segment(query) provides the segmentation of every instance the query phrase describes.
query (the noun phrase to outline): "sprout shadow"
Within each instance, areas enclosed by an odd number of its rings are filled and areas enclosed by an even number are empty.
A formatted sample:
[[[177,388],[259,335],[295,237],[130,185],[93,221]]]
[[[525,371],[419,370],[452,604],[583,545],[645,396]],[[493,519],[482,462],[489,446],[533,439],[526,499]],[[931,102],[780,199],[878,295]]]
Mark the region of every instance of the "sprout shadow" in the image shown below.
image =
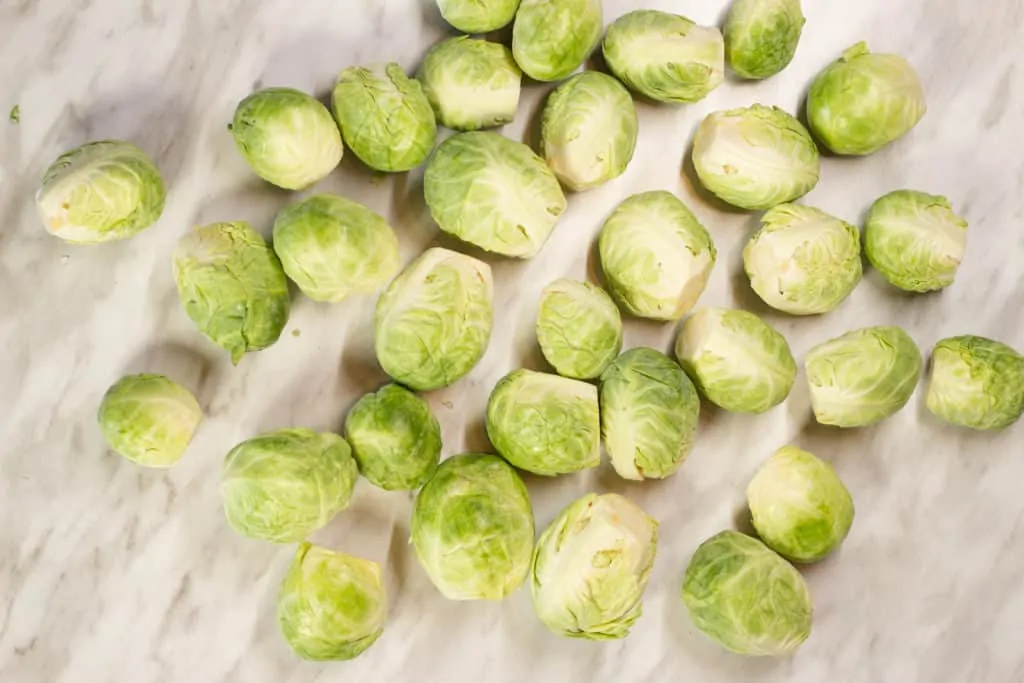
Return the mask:
[[[130,360],[122,370],[123,374],[153,373],[166,376],[190,390],[196,397],[205,412],[210,406],[221,377],[224,361],[210,354],[205,354],[179,341],[162,342],[147,348]]]
[[[533,104],[532,108],[528,113],[527,121],[523,133],[522,142],[528,146],[538,154],[543,157],[543,148],[542,139],[544,114],[555,87],[542,94]]]
[[[486,417],[484,413],[479,413],[466,421],[463,434],[463,452],[468,453],[493,453],[495,451],[488,437],[486,425]]]
[[[587,253],[586,271],[587,275],[587,281],[597,285],[607,292],[608,288],[601,263],[598,234],[592,241]]]
[[[437,0],[419,0],[420,11],[420,15],[424,25],[434,28],[446,34],[444,37],[448,37],[461,34],[457,30],[445,21],[441,12]]]
[[[395,176],[392,187],[390,211],[402,244],[411,243],[414,253],[420,254],[426,246],[439,237],[439,231],[435,224],[425,201],[423,178],[422,174],[403,173]]]
[[[734,509],[732,517],[733,524],[736,531],[755,538],[759,538],[758,534],[753,525],[752,518],[752,514],[747,503],[744,501]]]
[[[378,363],[373,344],[373,330],[371,325],[359,325],[350,328],[344,340],[339,360],[338,374],[339,390],[344,394],[352,397],[344,407],[340,423],[354,404],[365,394],[378,389],[391,381],[391,380]]]
[[[217,222],[246,221],[270,243],[272,239],[272,228],[274,219],[278,212],[296,199],[294,194],[270,184],[250,172],[243,182],[203,203],[192,216],[192,226],[199,226]]]

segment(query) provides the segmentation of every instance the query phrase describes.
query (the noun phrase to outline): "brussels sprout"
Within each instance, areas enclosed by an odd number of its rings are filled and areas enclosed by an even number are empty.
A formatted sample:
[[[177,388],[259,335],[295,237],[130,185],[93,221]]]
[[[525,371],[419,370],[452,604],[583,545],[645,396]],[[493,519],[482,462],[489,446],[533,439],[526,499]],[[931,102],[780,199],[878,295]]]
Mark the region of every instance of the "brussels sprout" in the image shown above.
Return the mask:
[[[749,240],[743,251],[744,267],[753,289],[763,301],[773,308],[794,315],[813,315],[831,311],[849,296],[861,279],[860,235],[856,227],[813,207],[785,203],[770,210],[761,218],[761,227]]]
[[[621,175],[633,157],[638,133],[638,120],[635,106],[629,93],[617,80],[600,72],[588,71],[573,77],[553,91],[549,97],[542,116],[541,145],[545,159],[560,181],[571,190],[580,191],[598,186]]]
[[[724,81],[724,45],[722,35],[718,28],[698,26],[688,18],[656,10],[635,10],[617,19],[608,29],[603,42],[603,53],[609,69],[627,86],[634,91],[655,101],[692,103],[701,100]]]
[[[844,155],[866,155],[876,151],[906,134],[919,122],[926,112],[925,95],[917,75],[909,63],[897,55],[870,53],[866,43],[861,42],[846,50],[841,58],[822,71],[812,83],[807,100],[807,114],[810,127],[818,139],[834,153]]]
[[[155,374],[137,374],[123,377],[108,389],[101,402],[98,413],[99,427],[108,445],[119,454],[138,464],[151,467],[168,467],[180,459],[186,450],[203,416],[201,408],[193,395],[185,388],[164,376]]]
[[[936,416],[953,424],[981,430],[1006,428],[1019,420],[1024,411],[1024,357],[1006,344],[982,337],[968,335],[943,339],[936,344],[932,354],[931,375],[926,398],[926,406]]]
[[[653,191],[634,195],[619,204],[605,223],[599,235],[598,246],[601,266],[611,294],[624,309],[632,315],[658,320],[677,320],[692,308],[706,287],[717,253],[710,236],[689,209],[673,194],[663,191]]]
[[[576,379],[592,379],[598,377],[621,351],[623,331],[620,313],[611,298],[600,288],[589,283],[560,279],[547,285],[542,292],[536,325],[538,340],[544,357],[560,375]]]
[[[430,248],[409,265],[388,287],[378,300],[374,320],[376,356],[385,372],[399,382],[415,390],[426,391],[448,386],[469,372],[483,355],[491,334],[493,314],[492,306],[493,286],[490,266],[476,259],[442,248]]]
[[[229,352],[236,365],[245,353],[265,348],[277,341],[288,319],[290,303],[286,277],[278,258],[262,237],[245,222],[211,224],[195,228],[179,241],[173,257],[173,269],[179,295],[186,313],[206,337]]]
[[[521,258],[531,258],[539,252],[567,205],[562,189],[550,168],[527,146],[490,132],[469,132],[450,137],[439,146],[427,165],[424,182],[425,200],[432,216],[442,230],[462,240],[494,253]]]
[[[454,600],[503,599],[521,585],[529,570],[534,538],[534,518],[526,488],[512,467],[495,455],[467,454],[446,459],[417,496],[412,514],[411,537],[417,556],[432,581],[447,598]]]
[[[331,433],[316,433],[306,428],[280,430],[258,436],[235,446],[227,455],[222,470],[221,491],[225,513],[229,524],[239,533],[248,537],[283,543],[300,541],[329,522],[335,515],[349,505],[358,472],[350,447],[342,437]]]
[[[823,558],[837,548],[847,536],[854,518],[854,504],[849,492],[830,465],[808,452],[792,446],[787,446],[780,449],[765,462],[747,487],[746,495],[754,527],[765,544],[783,556],[795,562],[812,562]]]
[[[685,320],[675,345],[675,353],[680,363],[705,398],[725,410],[747,413],[761,413],[781,403],[788,395],[795,381],[797,367],[785,337],[757,316],[741,309],[703,308]]]
[[[909,190],[900,190],[888,194],[875,201],[870,210],[865,226],[864,247],[867,258],[885,279],[898,288],[913,292],[926,292],[941,289],[953,283],[966,248],[967,222],[955,214],[947,198]]]
[[[130,238],[156,222],[164,208],[166,192],[163,180],[157,168],[142,150],[128,142],[106,140],[88,143],[63,154],[48,167],[35,197],[36,206],[45,228],[50,233],[72,244],[95,244]]]
[[[464,33],[486,33],[498,30],[511,23],[520,4],[520,0],[438,0],[439,9],[443,17],[451,26]]]
[[[899,327],[870,327],[852,331],[812,348],[804,357],[814,415],[819,423],[841,427],[856,427],[870,425],[896,413],[910,400],[920,376],[922,364],[921,354],[913,340]]]
[[[321,194],[287,207],[278,214],[273,227],[273,247],[286,273],[310,299],[337,303],[352,293],[369,293],[384,285],[397,272],[399,265],[399,245],[394,231],[381,216],[362,205],[336,195]]]
[[[540,620],[556,634],[593,640],[624,639],[642,612],[642,599],[657,550],[658,523],[635,504],[620,495],[589,493],[566,507],[542,533],[534,551],[531,569],[531,585],[535,612]]]
[[[240,153],[261,178],[283,189],[301,190],[326,177],[339,163],[343,154],[342,140],[337,124],[326,107],[310,95],[288,88],[267,88],[251,95],[241,101],[236,110],[230,129]]]
[[[513,28],[512,50],[515,60],[524,73],[538,81],[555,81],[564,78],[580,67],[598,45],[603,31],[603,13],[601,0],[522,0]]]
[[[385,490],[412,490],[423,486],[436,470],[439,461],[442,442],[439,423],[424,400],[399,385],[390,384],[373,393],[366,394],[352,407],[345,420],[345,433],[360,471],[371,483]]]
[[[486,414],[486,427],[489,438],[498,452],[515,467],[537,474],[548,476],[573,472],[598,466],[600,459],[600,424],[597,389],[591,384],[550,374],[521,369],[509,373],[497,383],[489,399]]]
[[[749,79],[763,79],[776,75],[788,66],[795,54],[805,22],[800,0],[734,0],[724,26],[725,57],[732,70],[741,77]]]
[[[606,450],[617,473],[625,479],[664,478],[672,474],[680,467],[692,448],[696,437],[700,404],[696,389],[680,366],[662,353],[650,348],[634,348],[620,355],[601,376],[599,403],[602,433]]]
[[[277,617],[282,634],[295,653],[308,660],[349,660],[361,654],[380,637],[387,617],[387,598],[380,565],[374,562],[336,552],[306,543],[301,543],[279,590],[277,601]]]
[[[440,124],[454,130],[469,131],[505,125],[515,118],[520,95],[522,75],[508,48],[500,44],[463,36],[448,39],[434,46],[426,55],[417,76]]]
[[[698,128],[694,141],[692,159],[701,184],[709,191],[729,204],[748,210],[765,210],[801,197],[815,187],[819,180],[820,160],[816,145],[803,125],[781,109],[756,104],[750,107],[712,113],[705,118]]]
[[[694,625],[726,649],[742,655],[779,656],[793,653],[810,635],[813,608],[809,591],[799,572],[790,564],[758,540],[734,531],[723,531],[701,544],[691,559],[684,578],[682,596]]]
[[[342,71],[334,88],[332,98],[333,112],[345,143],[359,159],[372,169],[385,172],[401,172],[410,170],[426,160],[435,143],[437,128],[432,108],[419,82],[409,78],[398,63],[390,63],[382,68],[374,69],[351,67]]]

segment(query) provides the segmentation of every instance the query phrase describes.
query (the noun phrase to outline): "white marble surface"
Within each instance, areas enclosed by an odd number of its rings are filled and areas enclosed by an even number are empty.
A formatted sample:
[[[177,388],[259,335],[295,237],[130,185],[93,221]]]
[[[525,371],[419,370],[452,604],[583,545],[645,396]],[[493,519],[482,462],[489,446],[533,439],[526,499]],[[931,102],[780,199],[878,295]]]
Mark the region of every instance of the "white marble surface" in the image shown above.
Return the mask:
[[[316,538],[338,548],[387,563],[393,606],[384,636],[366,655],[350,663],[312,664],[294,658],[277,633],[273,596],[293,549],[239,538],[226,526],[218,503],[221,458],[235,442],[261,431],[291,425],[337,430],[351,401],[384,380],[373,360],[369,325],[373,296],[324,306],[299,297],[281,342],[232,368],[227,356],[200,336],[178,306],[169,258],[176,240],[196,222],[245,219],[267,233],[274,214],[290,197],[257,180],[239,157],[225,128],[237,101],[259,85],[288,85],[325,94],[343,66],[395,59],[410,68],[445,31],[428,0],[187,0],[5,0],[0,7],[0,109],[20,104],[21,124],[0,123],[0,628],[0,679],[7,683],[405,681],[628,681],[957,682],[1014,683],[1024,680],[1024,424],[994,436],[941,426],[924,411],[921,390],[900,414],[874,428],[843,432],[813,426],[802,381],[786,404],[758,418],[706,412],[697,447],[680,473],[666,481],[627,485],[608,468],[553,480],[528,479],[539,526],[585,490],[623,491],[661,521],[661,544],[641,620],[625,642],[595,643],[556,638],[533,617],[527,589],[501,604],[448,602],[432,587],[407,545],[410,496],[383,493],[361,480],[354,506]],[[931,109],[912,135],[869,159],[824,159],[821,184],[805,201],[855,221],[877,195],[904,185],[947,195],[971,222],[969,253],[956,285],[939,295],[899,296],[871,274],[840,309],[818,320],[767,316],[787,334],[798,356],[819,341],[864,324],[902,323],[925,350],[943,335],[979,332],[1024,348],[1024,140],[1019,129],[1024,113],[1023,0],[873,0],[861,2],[804,1],[808,24],[794,64],[778,78],[754,86],[730,81],[698,105],[677,108],[640,105],[641,137],[636,158],[623,178],[570,201],[570,209],[541,255],[529,262],[495,262],[497,327],[487,355],[469,377],[429,398],[443,424],[444,454],[488,447],[480,422],[488,390],[508,369],[539,363],[531,324],[538,291],[556,276],[584,277],[592,268],[591,239],[611,207],[631,192],[660,188],[680,192],[710,229],[721,255],[702,304],[739,305],[763,312],[739,273],[739,250],[757,219],[702,202],[680,169],[693,129],[707,111],[762,101],[795,111],[813,74],[858,39],[909,58],[922,75]],[[817,609],[812,638],[789,660],[750,660],[727,654],[695,632],[678,597],[682,571],[695,546],[708,535],[736,524],[746,483],[763,457],[792,441],[832,461],[853,492],[859,515],[839,555],[805,571]],[[153,155],[170,185],[167,209],[158,225],[131,241],[99,247],[71,247],[44,233],[30,199],[45,166],[63,149],[101,136],[131,139]],[[137,468],[105,449],[93,417],[103,390],[126,371],[166,372],[196,391],[209,416],[185,459],[167,472]],[[419,176],[374,177],[350,157],[318,187],[357,199],[391,217],[407,261],[438,237],[422,204]],[[640,6],[673,9],[709,24],[724,12],[725,0],[605,0],[606,21]],[[625,341],[669,349],[673,326],[629,322]],[[509,137],[521,138],[546,87],[530,86]]]

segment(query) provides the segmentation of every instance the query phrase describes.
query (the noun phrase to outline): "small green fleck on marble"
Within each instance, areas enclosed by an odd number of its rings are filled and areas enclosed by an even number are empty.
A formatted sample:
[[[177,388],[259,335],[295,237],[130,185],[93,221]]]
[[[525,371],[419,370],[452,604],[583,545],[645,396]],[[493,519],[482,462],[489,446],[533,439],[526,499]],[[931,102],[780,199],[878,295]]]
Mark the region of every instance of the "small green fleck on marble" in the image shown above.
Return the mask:
[[[10,122],[17,125],[20,121],[20,105],[14,105],[10,112],[9,117]]]

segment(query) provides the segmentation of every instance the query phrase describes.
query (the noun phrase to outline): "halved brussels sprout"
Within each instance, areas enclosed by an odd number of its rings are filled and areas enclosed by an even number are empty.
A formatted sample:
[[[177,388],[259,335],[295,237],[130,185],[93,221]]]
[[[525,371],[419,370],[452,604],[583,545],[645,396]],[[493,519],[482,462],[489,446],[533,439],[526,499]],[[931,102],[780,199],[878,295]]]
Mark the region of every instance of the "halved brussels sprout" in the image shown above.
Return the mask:
[[[311,95],[289,88],[268,88],[252,94],[238,104],[230,129],[240,153],[261,178],[283,189],[296,190],[304,189],[325,177],[339,164],[343,154],[342,140],[337,124],[326,107]]]
[[[811,630],[813,608],[810,595],[802,576],[793,566],[758,540],[734,531],[723,531],[702,543],[694,554],[687,568],[682,589],[682,597],[695,626],[726,649],[738,654],[760,656],[782,656],[792,653],[807,639]]]
[[[854,504],[849,492],[830,465],[804,450],[791,446],[785,446],[777,451],[763,464],[747,487],[746,496],[754,527],[765,544],[783,556],[795,562],[811,562],[822,559],[836,549],[847,536],[854,518]]]
[[[371,561],[336,552],[307,543],[301,543],[279,590],[277,601],[277,616],[282,635],[294,652],[305,659],[317,661],[353,659],[370,647],[381,635],[387,616],[387,598],[380,565]]]
[[[685,320],[675,343],[675,353],[680,363],[705,398],[723,409],[735,412],[761,413],[781,403],[788,395],[795,381],[797,367],[785,337],[753,313],[741,310],[718,308],[705,308],[699,310]]]
[[[486,415],[486,427],[489,438],[497,451],[515,467],[540,475],[551,476],[573,472],[598,466],[600,459],[600,423],[597,388],[588,383],[550,374],[521,369],[509,373],[497,383],[488,401]]]
[[[635,106],[629,93],[617,80],[600,72],[588,71],[573,77],[553,91],[549,97],[542,116],[541,143],[544,157],[560,181],[571,190],[580,191],[595,187],[621,175],[633,157],[638,133],[638,120]]]
[[[448,386],[469,372],[484,354],[490,338],[493,318],[492,302],[493,286],[490,266],[476,259],[441,247],[427,250],[394,279],[378,300],[374,316],[375,347],[377,358],[385,372],[399,382],[417,391],[427,391]]]
[[[1006,344],[979,336],[967,335],[940,340],[932,352],[931,376],[926,399],[927,408],[936,416],[953,424],[980,430],[1001,429],[1014,424],[1024,413],[1024,357]]]
[[[213,223],[195,228],[179,241],[173,257],[173,269],[179,295],[186,313],[206,337],[229,352],[236,365],[246,353],[265,348],[277,341],[289,317],[290,301],[286,277],[277,255],[247,222]]]
[[[382,68],[372,69],[353,66],[342,71],[334,88],[332,98],[333,112],[345,143],[360,160],[372,169],[385,172],[401,172],[410,170],[425,161],[434,146],[437,128],[433,110],[419,82],[408,77],[398,63],[390,63]]]
[[[369,293],[381,287],[397,272],[399,265],[399,245],[394,231],[381,216],[362,205],[336,195],[321,194],[287,207],[278,214],[273,227],[273,246],[285,272],[309,298],[317,301],[338,302],[353,293]]]
[[[795,54],[805,22],[800,0],[734,0],[724,26],[725,55],[730,67],[739,76],[750,79],[764,79],[779,73],[791,62]]]
[[[770,210],[761,218],[761,228],[751,237],[743,251],[744,267],[753,289],[764,302],[773,308],[794,315],[813,315],[831,311],[850,295],[862,278],[860,235],[856,227],[813,207],[785,203]]]
[[[920,376],[922,364],[921,354],[913,339],[899,327],[862,327],[812,348],[804,358],[814,416],[819,423],[841,427],[857,427],[870,425],[894,414],[904,407],[914,392]]]
[[[203,416],[202,410],[192,393],[177,383],[164,376],[155,374],[137,374],[123,377],[108,389],[101,402],[98,413],[99,427],[108,445],[119,454],[138,464],[151,467],[168,467],[178,461],[186,450]]]
[[[614,302],[604,290],[590,283],[559,279],[546,286],[542,292],[536,325],[538,340],[544,357],[560,375],[576,379],[592,379],[598,377],[621,351],[623,331],[621,316]]]
[[[221,491],[225,513],[229,524],[240,534],[253,538],[282,543],[301,541],[326,524],[339,512],[349,505],[358,473],[349,445],[342,437],[331,433],[318,433],[302,428],[275,430],[236,445],[227,455],[222,470]]]
[[[113,140],[86,143],[61,155],[48,167],[35,197],[36,207],[47,232],[73,244],[96,244],[130,238],[155,223],[162,213],[166,197],[165,185],[158,169],[143,151],[131,143]]]
[[[533,514],[526,488],[512,467],[495,455],[468,454],[452,457],[442,462],[436,473],[417,496],[412,514],[411,529],[412,542],[421,564],[436,587],[448,598],[454,600],[501,600],[520,587],[529,571],[535,531]]]
[[[522,75],[508,48],[498,43],[462,36],[448,39],[434,46],[426,55],[417,76],[440,124],[453,130],[468,131],[505,125],[514,119],[519,102]]]
[[[490,252],[520,258],[530,258],[537,254],[547,240],[568,203],[553,172],[528,146],[491,132],[469,132],[450,137],[439,146],[427,165],[424,182],[425,199],[432,216],[443,231]]]
[[[811,129],[819,140],[834,153],[844,155],[865,155],[876,151],[906,134],[919,122],[926,112],[925,96],[918,75],[907,61],[897,55],[869,53],[867,43],[861,42],[846,50],[840,59],[830,65],[816,77],[810,89],[807,101],[807,114]]]
[[[593,640],[624,639],[642,612],[642,599],[657,550],[658,523],[635,504],[618,494],[599,494],[589,493],[566,507],[541,534],[534,551],[531,572],[531,585],[535,612],[540,620],[555,634]]]
[[[885,279],[898,288],[914,292],[926,292],[941,289],[953,283],[966,248],[968,222],[956,215],[946,197],[909,190],[901,190],[887,194],[875,201],[871,208],[865,225],[864,248],[867,258]]]
[[[522,0],[513,25],[513,36],[512,49],[515,60],[524,73],[538,81],[555,81],[566,77],[583,64],[600,42],[603,29],[602,0]]]
[[[438,0],[439,8],[443,18],[452,26],[461,32],[473,34],[488,33],[502,28],[511,23],[520,4],[520,0]]]
[[[676,362],[653,348],[633,348],[619,356],[601,376],[599,401],[602,433],[606,450],[617,473],[625,479],[665,478],[677,470],[691,451],[696,437],[700,405],[698,394],[690,379]]]
[[[705,188],[729,204],[748,210],[765,210],[796,199],[810,192],[818,184],[820,168],[819,152],[811,136],[799,121],[779,108],[756,104],[750,107],[711,113],[701,122],[694,139],[692,158],[697,175]]]
[[[627,86],[634,91],[655,101],[692,103],[701,100],[724,81],[724,45],[722,35],[718,28],[698,26],[688,18],[667,12],[643,9],[630,12],[617,19],[607,30],[603,43],[603,53],[609,69]]]
[[[690,210],[674,195],[665,191],[653,191],[634,195],[619,204],[605,223],[599,235],[598,246],[601,266],[611,294],[626,311],[636,316],[658,320],[677,320],[691,309],[705,289],[717,256],[711,237]]]

